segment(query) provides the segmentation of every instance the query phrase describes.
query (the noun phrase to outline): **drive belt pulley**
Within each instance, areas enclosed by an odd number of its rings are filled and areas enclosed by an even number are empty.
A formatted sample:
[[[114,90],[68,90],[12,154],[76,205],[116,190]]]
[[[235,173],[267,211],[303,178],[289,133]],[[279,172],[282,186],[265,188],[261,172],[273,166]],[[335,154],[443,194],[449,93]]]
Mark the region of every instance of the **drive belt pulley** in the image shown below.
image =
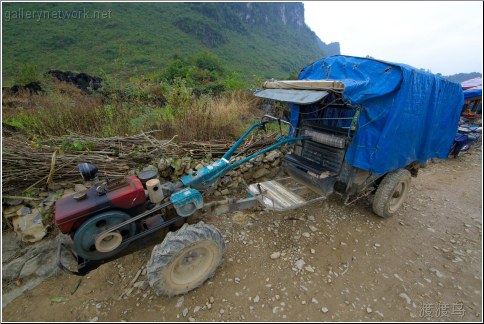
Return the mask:
[[[133,217],[123,211],[113,210],[101,213],[93,217],[81,225],[74,236],[74,251],[83,258],[89,260],[99,260],[107,258],[123,250],[128,244],[141,235],[147,235],[147,230],[138,234],[136,222],[155,213],[173,203],[169,202],[164,204],[157,206],[143,213]],[[158,226],[157,230],[167,226],[172,222],[163,222],[162,226]]]

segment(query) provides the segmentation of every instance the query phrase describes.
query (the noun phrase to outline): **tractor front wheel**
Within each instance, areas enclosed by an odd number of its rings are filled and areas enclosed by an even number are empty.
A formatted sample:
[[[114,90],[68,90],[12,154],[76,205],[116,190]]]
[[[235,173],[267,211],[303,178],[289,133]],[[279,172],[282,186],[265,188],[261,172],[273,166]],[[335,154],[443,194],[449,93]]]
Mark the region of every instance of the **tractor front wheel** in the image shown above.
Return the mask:
[[[163,242],[155,246],[150,259],[147,265],[147,274],[150,285],[158,295],[172,296],[186,293],[202,285],[208,278],[212,277],[216,269],[222,262],[224,253],[226,248],[222,234],[214,227],[201,222],[193,225],[184,224],[178,231],[168,233]]]

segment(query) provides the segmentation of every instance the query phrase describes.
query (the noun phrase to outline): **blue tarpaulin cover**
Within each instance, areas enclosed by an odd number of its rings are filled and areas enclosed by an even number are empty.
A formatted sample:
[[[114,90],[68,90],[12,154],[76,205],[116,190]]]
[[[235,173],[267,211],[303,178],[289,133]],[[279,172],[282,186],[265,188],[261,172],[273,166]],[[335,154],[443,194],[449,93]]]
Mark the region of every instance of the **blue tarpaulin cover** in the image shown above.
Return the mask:
[[[329,57],[310,64],[301,71],[298,80],[339,80],[345,84],[343,98],[360,109],[355,134],[344,159],[351,165],[378,174],[383,174],[404,167],[414,161],[424,162],[433,157],[440,158],[447,158],[457,130],[459,117],[464,101],[461,85],[404,64],[385,62],[372,59],[338,55]],[[291,124],[297,125],[299,113],[310,107],[291,104]]]
[[[463,91],[464,95],[464,99],[466,99],[482,97],[482,85],[481,87],[477,87],[469,89]]]

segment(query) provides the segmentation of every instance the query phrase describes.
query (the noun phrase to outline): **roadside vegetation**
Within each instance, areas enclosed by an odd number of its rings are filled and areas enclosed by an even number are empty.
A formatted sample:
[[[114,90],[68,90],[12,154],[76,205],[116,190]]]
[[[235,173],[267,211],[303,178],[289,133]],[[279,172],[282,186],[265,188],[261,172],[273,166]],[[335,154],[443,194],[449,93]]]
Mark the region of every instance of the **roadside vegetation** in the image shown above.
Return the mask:
[[[249,83],[242,81],[236,73],[225,68],[216,57],[203,52],[190,59],[173,58],[172,62],[156,74],[125,78],[106,73],[99,75],[102,79],[100,89],[97,82],[93,88],[60,81],[48,73],[42,73],[34,66],[21,66],[18,70],[15,86],[2,88],[2,122],[3,130],[2,153],[3,170],[2,179],[2,192],[22,196],[33,196],[39,187],[47,188],[54,179],[78,179],[78,172],[75,168],[77,160],[94,163],[112,177],[117,177],[147,165],[157,165],[160,155],[170,157],[174,175],[203,161],[208,161],[225,153],[229,145],[242,135],[249,125],[258,120],[265,112],[259,108],[265,103],[256,98],[250,89],[260,87],[262,79]],[[268,127],[267,134],[257,133],[268,139],[288,130]],[[256,144],[259,140],[249,137],[247,145]],[[28,84],[35,84],[34,90],[27,89]]]
[[[3,124],[22,131],[31,137],[36,138],[74,134],[82,134],[99,137],[127,136],[153,130],[159,130],[158,135],[165,138],[177,135],[179,140],[187,141],[194,140],[233,139],[239,136],[246,126],[262,114],[257,108],[261,104],[248,89],[260,86],[262,79],[254,80],[252,84],[242,81],[238,74],[225,68],[217,56],[207,53],[201,53],[189,59],[174,57],[169,65],[158,73],[125,79],[118,78],[106,73],[102,75],[102,86],[100,90],[85,92],[71,84],[59,81],[46,74],[41,73],[31,66],[23,66],[18,69],[17,79],[21,85],[36,81],[42,85],[42,91],[38,93],[30,93],[27,89],[14,94],[5,90],[3,96]]]

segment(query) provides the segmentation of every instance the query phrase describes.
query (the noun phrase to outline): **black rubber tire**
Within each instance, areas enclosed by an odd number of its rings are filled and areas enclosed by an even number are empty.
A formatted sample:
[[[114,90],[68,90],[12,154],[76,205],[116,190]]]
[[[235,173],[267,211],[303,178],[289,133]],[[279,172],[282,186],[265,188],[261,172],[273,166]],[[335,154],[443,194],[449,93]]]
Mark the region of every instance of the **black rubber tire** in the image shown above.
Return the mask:
[[[401,206],[408,194],[411,180],[411,173],[405,169],[400,169],[386,174],[377,189],[373,201],[372,206],[374,213],[381,217],[385,218],[394,215]],[[398,193],[398,198],[393,196]]]
[[[483,135],[479,136],[475,143],[475,147],[478,148],[480,148],[482,145],[482,136]]]
[[[157,295],[173,296],[186,293],[202,285],[205,281],[213,276],[216,270],[223,260],[223,255],[226,249],[223,236],[215,227],[200,222],[192,225],[184,224],[177,232],[169,232],[162,243],[156,245],[153,249],[151,257],[147,265],[147,275],[150,285]]]

